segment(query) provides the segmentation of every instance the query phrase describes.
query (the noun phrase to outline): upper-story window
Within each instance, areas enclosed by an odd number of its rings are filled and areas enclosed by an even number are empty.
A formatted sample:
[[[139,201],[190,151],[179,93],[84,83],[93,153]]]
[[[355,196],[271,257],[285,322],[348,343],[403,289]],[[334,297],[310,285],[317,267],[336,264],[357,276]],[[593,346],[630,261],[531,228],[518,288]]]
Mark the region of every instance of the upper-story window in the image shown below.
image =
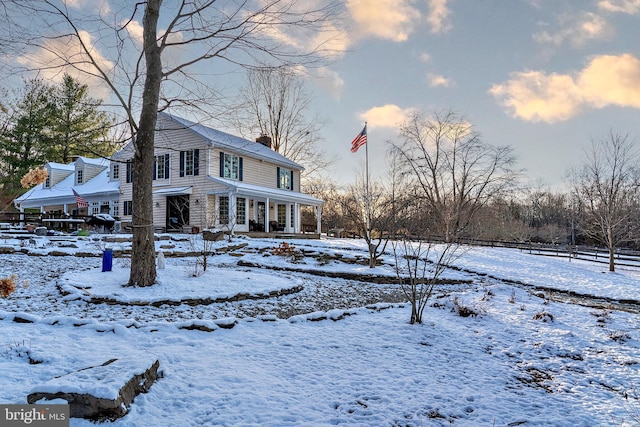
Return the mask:
[[[112,177],[114,180],[118,180],[119,178],[119,164],[114,164],[113,167],[113,173]]]
[[[83,171],[82,169],[78,169],[76,173],[76,183],[78,184],[82,184],[83,182]]]
[[[153,179],[169,179],[170,166],[169,162],[170,156],[169,154],[162,154],[164,155],[155,156],[155,160],[154,175]]]
[[[46,178],[43,186],[45,188],[50,188],[51,186],[51,181],[50,176],[46,176],[48,177]]]
[[[127,160],[126,163],[126,183],[130,183],[133,182],[133,164],[131,160]]]
[[[233,154],[221,152],[220,157],[220,176],[228,179],[242,181],[242,171],[243,161],[242,157]]]
[[[195,176],[199,175],[199,149],[191,149],[193,150],[180,151],[180,177],[189,176]]]
[[[277,167],[277,187],[281,189],[293,190],[293,171],[288,169]]]

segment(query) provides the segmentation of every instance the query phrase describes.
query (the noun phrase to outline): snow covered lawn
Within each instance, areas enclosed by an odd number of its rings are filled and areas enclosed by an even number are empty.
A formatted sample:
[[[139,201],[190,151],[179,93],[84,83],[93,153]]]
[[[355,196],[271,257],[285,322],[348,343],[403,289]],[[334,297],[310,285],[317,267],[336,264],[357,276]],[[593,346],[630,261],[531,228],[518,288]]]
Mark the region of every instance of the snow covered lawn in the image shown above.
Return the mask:
[[[30,391],[59,375],[116,358],[158,358],[163,375],[146,394],[138,395],[128,415],[108,426],[432,426],[448,425],[471,426],[631,426],[640,424],[640,314],[592,308],[549,301],[486,275],[587,293],[602,296],[639,299],[637,272],[602,273],[601,266],[533,256],[516,251],[473,248],[457,261],[459,266],[481,274],[451,271],[448,277],[472,279],[473,285],[445,287],[433,299],[422,325],[408,325],[410,307],[401,303],[348,303],[348,307],[317,309],[323,302],[360,289],[368,298],[385,287],[371,283],[322,278],[308,274],[234,267],[239,259],[281,268],[369,273],[357,260],[366,255],[364,242],[352,240],[289,241],[308,254],[324,253],[333,255],[328,263],[310,255],[297,261],[267,254],[265,248],[278,246],[278,241],[245,239],[249,246],[234,256],[224,252],[211,258],[212,270],[196,279],[188,274],[189,258],[167,258],[167,269],[160,272],[160,285],[149,290],[122,288],[128,273],[115,259],[113,272],[100,273],[99,259],[85,258],[80,269],[76,257],[28,257],[24,255],[0,255],[0,278],[15,273],[30,283],[0,302],[0,403],[25,403]],[[202,307],[128,305],[133,302],[237,295],[242,292],[257,295],[302,284],[305,290],[288,296],[210,304]],[[278,318],[272,313],[276,303],[310,308],[288,318]],[[90,286],[90,294],[118,298],[121,304],[92,304],[80,288]],[[393,276],[390,253],[384,264],[370,273]],[[478,315],[462,318],[455,310],[464,306]],[[72,419],[71,426],[91,426],[89,421]],[[90,251],[90,240],[76,251]],[[58,288],[74,291],[64,297]],[[258,315],[246,317],[248,307]],[[49,250],[44,243],[37,251]]]

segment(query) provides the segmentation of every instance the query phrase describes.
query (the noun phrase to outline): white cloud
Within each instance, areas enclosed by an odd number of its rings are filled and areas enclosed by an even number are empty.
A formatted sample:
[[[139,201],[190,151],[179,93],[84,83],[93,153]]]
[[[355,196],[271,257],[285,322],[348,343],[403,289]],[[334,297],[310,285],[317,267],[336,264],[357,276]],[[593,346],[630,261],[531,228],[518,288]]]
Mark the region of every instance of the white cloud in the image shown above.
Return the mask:
[[[488,91],[515,116],[526,121],[551,123],[567,120],[577,115],[585,108],[603,108],[610,106],[640,108],[640,59],[628,54],[616,55],[602,55],[593,57],[584,69],[571,74],[546,73],[538,71],[532,71],[512,73],[509,81],[495,85]]]
[[[385,104],[387,105],[372,108],[363,113],[359,114],[359,118],[366,121],[370,128],[395,128],[402,124],[407,118],[411,114],[416,110],[412,108],[403,109],[396,105],[392,104]]]
[[[449,87],[453,85],[453,81],[441,75],[428,73],[430,74],[427,74],[427,80],[430,86],[433,87]]]
[[[141,45],[143,42],[143,27],[137,20],[131,20],[127,22],[122,22],[121,25],[126,25],[125,29],[126,29],[131,39],[135,40],[135,41]]]
[[[316,35],[310,42],[310,47],[312,48],[317,47],[324,57],[333,58],[340,58],[345,54],[350,45],[351,40],[348,34],[343,30],[330,23],[324,25],[323,30]]]
[[[427,18],[427,20],[431,28],[431,32],[435,34],[448,32],[452,27],[449,17],[450,11],[447,5],[449,0],[429,0],[429,12]]]
[[[558,46],[567,41],[573,46],[579,48],[585,46],[587,42],[600,39],[606,39],[612,34],[613,30],[604,18],[591,12],[582,14],[577,21],[574,17],[568,18],[566,17],[560,20],[560,26],[562,29],[554,33],[544,31],[533,35],[534,40],[540,43],[551,44]]]
[[[635,14],[640,12],[640,0],[600,0],[597,5],[602,9],[612,12],[620,12],[630,14]]]
[[[112,12],[112,10],[108,0],[65,0],[65,6],[79,10],[89,10],[98,11],[102,15],[104,15]]]
[[[341,76],[336,72],[326,67],[321,67],[310,70],[303,67],[300,71],[302,74],[310,76],[312,81],[327,92],[335,99],[340,99],[345,83]]]
[[[430,62],[431,61],[431,57],[428,53],[424,52],[423,52],[419,54],[418,58],[421,62],[426,63]]]
[[[399,42],[406,41],[413,30],[414,24],[420,17],[420,12],[412,6],[412,0],[347,0],[347,7],[356,25],[356,31],[362,33],[363,37],[367,35]]]
[[[96,76],[96,70],[82,50],[78,39],[73,37],[62,37],[47,40],[43,47],[15,59],[19,63],[29,69],[38,70],[38,75],[44,79],[57,82],[61,81],[64,71],[84,84],[88,85],[92,96],[103,99],[109,96],[110,92],[101,78]],[[79,35],[96,63],[108,74],[113,70],[114,64],[109,60],[102,56],[100,52],[95,48],[91,34],[85,31],[79,31]]]

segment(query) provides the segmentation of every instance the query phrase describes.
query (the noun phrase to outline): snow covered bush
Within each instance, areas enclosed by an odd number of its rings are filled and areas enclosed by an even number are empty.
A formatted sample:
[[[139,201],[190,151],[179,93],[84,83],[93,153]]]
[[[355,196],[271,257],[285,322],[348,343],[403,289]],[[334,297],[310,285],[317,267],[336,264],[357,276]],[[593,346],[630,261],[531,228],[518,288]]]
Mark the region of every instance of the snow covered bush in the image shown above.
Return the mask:
[[[550,321],[551,323],[554,319],[554,315],[545,310],[542,310],[534,315],[533,318],[535,320],[541,320],[544,322]]]

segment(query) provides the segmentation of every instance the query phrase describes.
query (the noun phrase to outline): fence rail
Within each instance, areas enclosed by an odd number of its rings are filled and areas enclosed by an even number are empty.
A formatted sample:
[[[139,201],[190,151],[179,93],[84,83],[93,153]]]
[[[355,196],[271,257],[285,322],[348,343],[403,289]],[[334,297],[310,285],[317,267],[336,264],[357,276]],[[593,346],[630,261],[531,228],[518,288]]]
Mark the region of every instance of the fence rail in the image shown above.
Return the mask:
[[[585,245],[549,244],[522,242],[497,241],[470,239],[461,239],[460,243],[467,244],[472,246],[501,247],[516,249],[536,255],[557,257],[582,260],[606,264],[609,264],[609,251],[605,248]],[[615,250],[614,257],[616,266],[634,267],[640,268],[640,251],[619,248]]]

